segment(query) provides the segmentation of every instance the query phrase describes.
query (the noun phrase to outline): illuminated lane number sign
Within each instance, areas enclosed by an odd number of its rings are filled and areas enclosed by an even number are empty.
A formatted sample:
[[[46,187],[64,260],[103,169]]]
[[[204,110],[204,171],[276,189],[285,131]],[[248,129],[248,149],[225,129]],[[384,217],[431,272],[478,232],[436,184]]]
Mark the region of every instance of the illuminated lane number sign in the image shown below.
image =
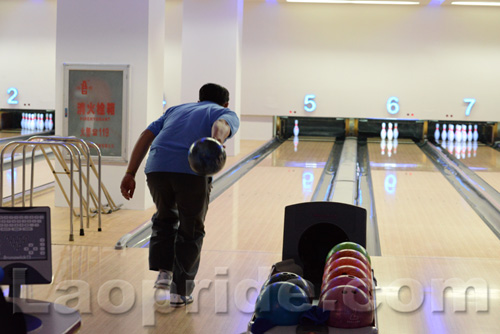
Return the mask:
[[[387,102],[387,109],[388,113],[392,114],[396,114],[400,111],[399,100],[397,97],[390,97]]]
[[[465,115],[468,116],[470,115],[472,107],[473,107],[476,102],[476,99],[472,98],[465,98],[463,101],[466,103],[468,103],[468,105],[466,109]]]
[[[316,109],[317,105],[315,100],[314,100],[316,96],[312,94],[307,94],[309,95],[305,95],[304,102],[304,110],[307,112],[312,112]]]
[[[7,90],[8,95],[9,94],[12,94],[7,101],[8,104],[12,104],[12,105],[20,103],[16,100],[18,94],[18,90],[16,88],[12,87]]]

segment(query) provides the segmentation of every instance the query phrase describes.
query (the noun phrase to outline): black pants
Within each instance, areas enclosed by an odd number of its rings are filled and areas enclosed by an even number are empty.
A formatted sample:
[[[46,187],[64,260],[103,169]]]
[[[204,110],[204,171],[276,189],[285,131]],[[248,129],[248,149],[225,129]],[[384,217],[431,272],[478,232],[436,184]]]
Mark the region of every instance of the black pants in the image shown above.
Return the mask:
[[[170,292],[186,296],[191,294],[194,288],[194,279],[198,271],[203,240],[205,234],[204,222],[208,207],[211,187],[211,178],[179,173],[156,172],[147,174],[147,183],[157,210],[152,219],[152,231],[149,249],[149,269],[157,271],[161,269],[173,271],[173,282]]]

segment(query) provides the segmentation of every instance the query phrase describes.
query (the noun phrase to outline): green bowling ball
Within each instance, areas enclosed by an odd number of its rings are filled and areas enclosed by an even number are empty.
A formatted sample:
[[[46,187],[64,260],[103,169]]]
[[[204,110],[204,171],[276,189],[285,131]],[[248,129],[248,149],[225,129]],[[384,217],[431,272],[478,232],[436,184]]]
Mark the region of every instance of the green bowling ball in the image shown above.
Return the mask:
[[[348,242],[343,242],[336,245],[331,249],[327,256],[326,261],[334,254],[338,251],[342,250],[343,249],[352,249],[358,251],[364,255],[367,259],[371,266],[371,261],[370,257],[368,253],[364,247],[354,242],[346,241]]]

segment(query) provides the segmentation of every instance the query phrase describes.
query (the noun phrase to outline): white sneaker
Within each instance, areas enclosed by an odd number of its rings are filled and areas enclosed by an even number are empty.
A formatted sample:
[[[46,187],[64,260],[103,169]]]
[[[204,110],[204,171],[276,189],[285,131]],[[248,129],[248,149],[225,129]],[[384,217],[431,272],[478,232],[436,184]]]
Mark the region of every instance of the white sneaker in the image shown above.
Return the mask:
[[[169,290],[172,282],[173,274],[171,271],[160,270],[157,279],[155,283],[154,288]]]
[[[193,303],[193,297],[191,296],[183,296],[176,294],[171,293],[170,296],[170,306],[176,308],[180,307]]]

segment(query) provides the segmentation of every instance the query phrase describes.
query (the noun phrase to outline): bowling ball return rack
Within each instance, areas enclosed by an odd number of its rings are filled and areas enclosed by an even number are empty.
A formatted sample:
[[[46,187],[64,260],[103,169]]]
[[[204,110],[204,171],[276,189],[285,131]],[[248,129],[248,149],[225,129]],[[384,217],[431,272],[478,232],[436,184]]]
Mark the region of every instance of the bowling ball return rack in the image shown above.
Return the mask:
[[[311,306],[317,306],[319,301],[319,295],[324,266],[324,259],[333,246],[341,242],[350,241],[366,247],[367,214],[365,209],[357,206],[344,203],[332,202],[308,202],[285,206],[285,217],[282,260],[272,266],[269,277],[280,272],[292,272],[311,282],[315,288],[315,295]],[[263,334],[310,334],[314,333],[335,334],[378,334],[378,329],[376,289],[377,283],[373,269],[371,267],[372,275],[373,298],[374,308],[374,320],[370,326],[355,328],[340,328],[323,325],[310,325],[276,326],[268,330]],[[252,331],[252,326],[256,320],[255,312],[248,324],[246,334],[257,334]]]
[[[372,270],[373,301],[375,307],[374,312],[374,320],[371,326],[356,328],[344,328],[330,327],[326,325],[305,325],[283,326],[276,326],[268,330],[263,334],[378,334],[377,306],[376,291],[376,281],[373,269]],[[247,332],[241,334],[254,334],[251,329],[256,319],[255,312],[247,325]],[[288,269],[275,270],[280,267],[279,263],[272,266],[269,277],[279,272],[284,271]],[[300,275],[300,274],[295,271],[301,271],[301,268],[293,262],[290,272],[295,272]],[[312,305],[317,306],[319,299],[313,299]],[[282,261],[289,265],[291,261]]]

